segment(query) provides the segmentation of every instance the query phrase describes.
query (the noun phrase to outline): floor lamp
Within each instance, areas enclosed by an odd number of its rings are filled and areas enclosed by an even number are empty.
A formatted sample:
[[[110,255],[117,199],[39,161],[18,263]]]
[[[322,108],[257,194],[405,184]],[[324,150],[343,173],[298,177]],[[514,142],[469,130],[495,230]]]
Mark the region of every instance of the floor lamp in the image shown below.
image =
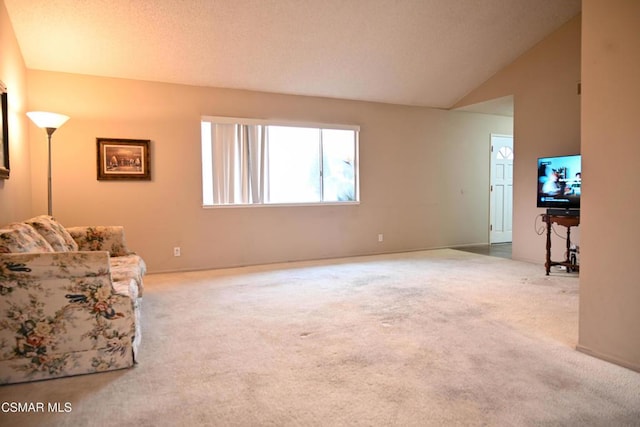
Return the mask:
[[[51,137],[54,132],[66,122],[69,118],[68,116],[60,114],[48,112],[37,111],[35,112],[26,112],[27,115],[37,126],[46,130],[48,138],[48,215],[52,217],[52,172],[51,149]]]

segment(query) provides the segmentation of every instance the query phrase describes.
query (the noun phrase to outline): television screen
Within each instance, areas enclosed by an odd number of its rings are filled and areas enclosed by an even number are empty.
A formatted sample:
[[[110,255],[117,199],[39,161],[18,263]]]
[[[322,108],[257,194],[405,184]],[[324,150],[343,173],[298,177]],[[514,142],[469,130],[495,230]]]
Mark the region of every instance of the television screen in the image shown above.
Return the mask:
[[[541,158],[538,159],[538,182],[537,207],[576,209],[580,209],[581,183],[581,155],[569,155],[567,156],[561,156]]]

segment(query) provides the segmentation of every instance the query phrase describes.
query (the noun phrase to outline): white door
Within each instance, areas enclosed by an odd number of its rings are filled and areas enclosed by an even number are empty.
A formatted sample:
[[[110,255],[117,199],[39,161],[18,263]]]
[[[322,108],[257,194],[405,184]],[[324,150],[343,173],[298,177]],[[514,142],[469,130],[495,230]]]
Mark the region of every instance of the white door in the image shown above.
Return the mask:
[[[490,243],[503,243],[512,241],[513,185],[513,160],[514,156],[513,147],[513,137],[509,135],[503,135],[491,134],[491,166],[490,211]]]

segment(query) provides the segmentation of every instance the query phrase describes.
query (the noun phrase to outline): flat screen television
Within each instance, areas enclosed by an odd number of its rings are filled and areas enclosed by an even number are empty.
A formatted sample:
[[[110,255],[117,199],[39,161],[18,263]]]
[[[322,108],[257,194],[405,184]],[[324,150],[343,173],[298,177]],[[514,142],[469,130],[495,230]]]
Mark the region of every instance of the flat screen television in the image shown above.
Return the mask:
[[[537,203],[537,208],[547,208],[563,210],[568,214],[572,213],[579,214],[581,191],[581,155],[565,155],[567,156],[544,157],[538,159],[538,180]]]

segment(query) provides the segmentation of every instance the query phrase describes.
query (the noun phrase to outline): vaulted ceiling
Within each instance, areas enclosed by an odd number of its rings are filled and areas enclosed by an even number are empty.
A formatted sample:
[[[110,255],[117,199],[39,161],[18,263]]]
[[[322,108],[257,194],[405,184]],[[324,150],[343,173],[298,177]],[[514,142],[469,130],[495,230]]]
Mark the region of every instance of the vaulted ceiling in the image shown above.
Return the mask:
[[[4,0],[12,24],[27,67],[33,69],[164,82],[434,107],[446,109],[581,11],[581,0]]]

